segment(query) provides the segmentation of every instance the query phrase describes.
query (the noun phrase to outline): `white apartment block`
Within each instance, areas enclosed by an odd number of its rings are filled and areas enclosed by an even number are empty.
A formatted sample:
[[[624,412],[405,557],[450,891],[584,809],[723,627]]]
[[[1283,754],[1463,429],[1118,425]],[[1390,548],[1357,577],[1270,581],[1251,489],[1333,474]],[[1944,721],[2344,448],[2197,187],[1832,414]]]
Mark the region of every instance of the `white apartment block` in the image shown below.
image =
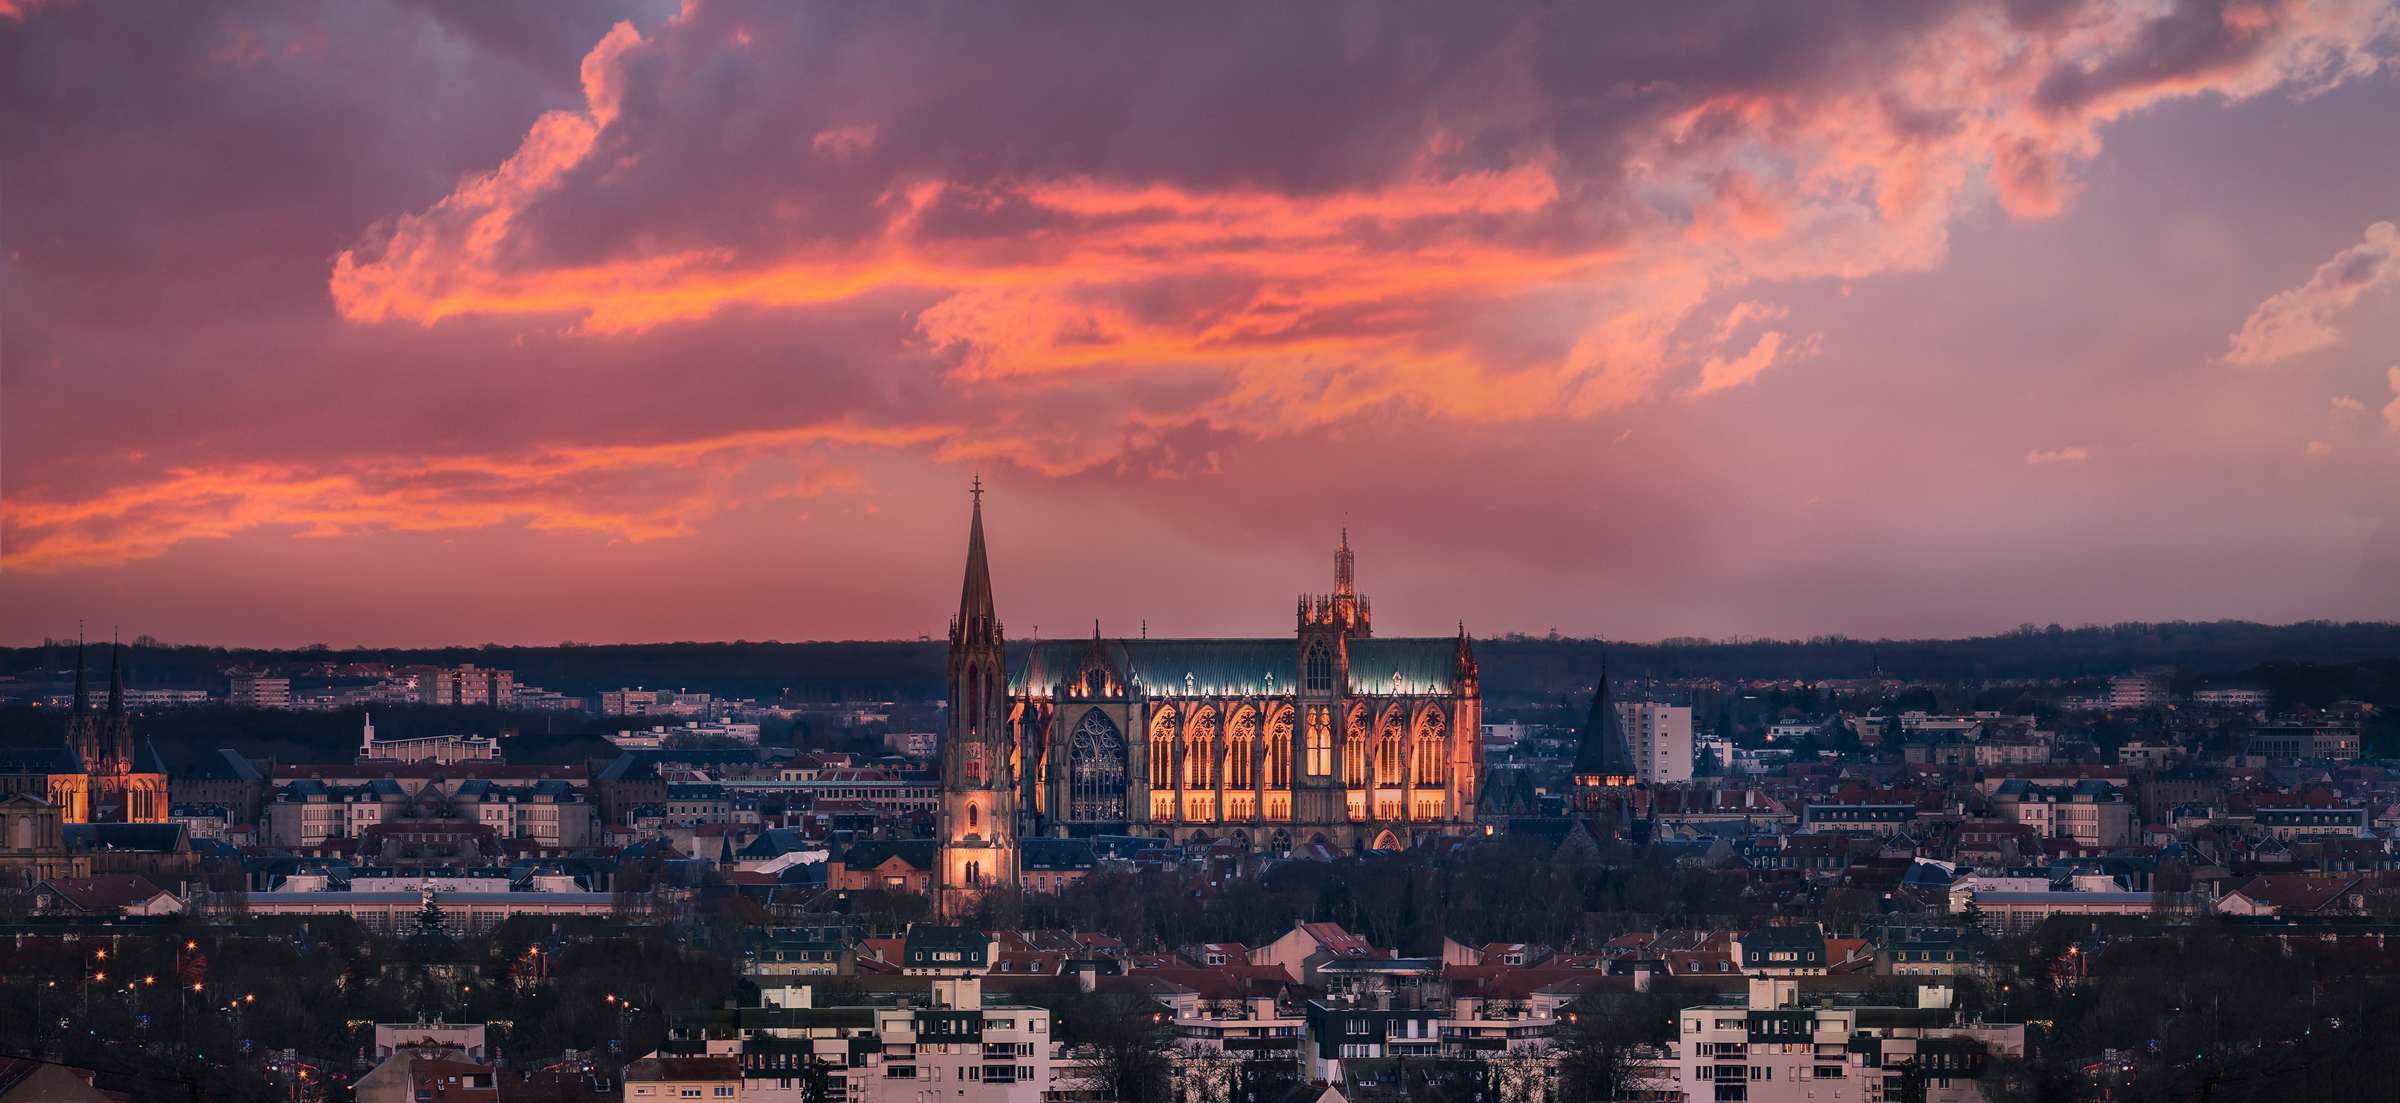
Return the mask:
[[[1643,701],[1618,701],[1616,705],[1639,781],[1649,784],[1685,782],[1691,780],[1694,755],[1691,707]]]
[[[813,986],[770,988],[767,1007],[742,1009],[734,1018],[668,1044],[691,1054],[738,1059],[741,1071],[737,1099],[759,1103],[804,1103],[807,1063],[818,1061],[830,1083],[830,1097],[850,1103],[1034,1103],[1072,1097],[1082,1080],[1053,1040],[1050,1011],[1039,1007],[985,1004],[978,976],[951,976],[932,980],[930,999],[907,1004],[817,1006]]]
[[[1951,989],[1938,986],[1919,987],[1917,1006],[1899,1007],[1804,1001],[1795,979],[1755,977],[1745,1002],[1688,1007],[1680,1013],[1675,1078],[1686,1103],[1873,1103],[1908,1098],[1908,1080],[1921,1080],[1925,1103],[1980,1103],[1979,1073],[1985,1057],[2018,1056],[2025,1050],[2022,1024],[1968,1024],[1951,1005]]]

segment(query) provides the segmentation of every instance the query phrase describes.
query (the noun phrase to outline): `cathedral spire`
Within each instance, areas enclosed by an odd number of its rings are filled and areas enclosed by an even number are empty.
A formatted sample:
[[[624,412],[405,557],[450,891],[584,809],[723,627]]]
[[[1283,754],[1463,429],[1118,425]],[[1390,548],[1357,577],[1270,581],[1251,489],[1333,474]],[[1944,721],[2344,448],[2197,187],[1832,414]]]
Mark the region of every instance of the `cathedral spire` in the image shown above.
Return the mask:
[[[82,631],[79,624],[75,689],[73,703],[73,713],[77,715],[87,715],[90,710],[89,692],[86,657],[86,647]]]
[[[1347,541],[1347,529],[1345,525],[1341,530],[1340,545],[1335,558],[1335,595],[1340,596],[1350,596],[1355,594],[1355,559]]]
[[[122,716],[124,712],[124,687],[122,663],[122,648],[112,631],[110,683],[109,689],[108,712],[110,716]]]
[[[961,602],[955,634],[960,639],[980,639],[997,634],[997,619],[989,572],[981,510],[982,483],[978,475],[970,486],[973,502],[970,535]]]

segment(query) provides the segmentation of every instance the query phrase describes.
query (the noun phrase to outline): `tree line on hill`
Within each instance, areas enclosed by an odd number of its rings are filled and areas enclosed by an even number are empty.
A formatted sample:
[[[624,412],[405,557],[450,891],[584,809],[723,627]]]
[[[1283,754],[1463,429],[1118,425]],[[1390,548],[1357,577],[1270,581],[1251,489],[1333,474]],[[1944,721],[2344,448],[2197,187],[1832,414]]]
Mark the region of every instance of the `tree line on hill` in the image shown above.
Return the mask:
[[[2027,625],[1999,635],[1947,640],[1864,640],[1833,636],[1801,640],[1668,640],[1644,643],[1589,638],[1506,636],[1476,639],[1488,699],[1542,699],[1590,687],[1604,659],[1619,678],[1788,680],[1862,679],[1874,674],[1901,680],[1963,682],[2016,679],[2091,679],[2139,669],[2173,669],[2188,677],[2232,675],[2273,663],[2308,668],[2400,659],[2400,623],[2312,621],[2284,626],[2220,620],[2072,627]],[[254,649],[162,644],[145,638],[127,650],[128,681],[136,687],[224,689],[226,670],[307,662],[482,666],[513,671],[518,682],[585,696],[629,686],[677,688],[726,696],[816,702],[851,700],[933,700],[944,692],[945,644],[940,641],[704,642],[430,648]],[[72,640],[50,640],[39,646],[0,648],[0,674],[26,686],[71,684],[76,650]]]

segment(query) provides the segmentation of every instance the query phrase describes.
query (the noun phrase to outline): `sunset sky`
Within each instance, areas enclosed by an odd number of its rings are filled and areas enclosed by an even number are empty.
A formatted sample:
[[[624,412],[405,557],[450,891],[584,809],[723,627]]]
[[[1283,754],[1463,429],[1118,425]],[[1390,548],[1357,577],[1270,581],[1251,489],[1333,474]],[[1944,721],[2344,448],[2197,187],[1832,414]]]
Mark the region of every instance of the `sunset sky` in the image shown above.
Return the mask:
[[[1258,5],[447,2],[199,5],[0,0],[0,644],[73,634],[78,619],[181,642],[366,644],[909,637],[941,631],[956,600],[971,476],[982,474],[999,607],[1011,634],[1285,632],[1295,592],[1329,587],[1332,546],[1346,523],[1383,631],[1608,635],[1945,635],[2134,618],[2400,618],[2400,10],[2391,2]]]

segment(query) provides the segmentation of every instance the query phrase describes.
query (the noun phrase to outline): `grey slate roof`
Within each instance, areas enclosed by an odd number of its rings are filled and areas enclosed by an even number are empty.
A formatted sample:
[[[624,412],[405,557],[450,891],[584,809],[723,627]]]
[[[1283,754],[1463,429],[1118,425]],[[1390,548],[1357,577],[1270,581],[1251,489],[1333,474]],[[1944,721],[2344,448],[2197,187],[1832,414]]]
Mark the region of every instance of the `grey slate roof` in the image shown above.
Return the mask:
[[[1042,641],[1031,644],[1010,683],[1012,693],[1070,682],[1078,678],[1094,648],[1117,676],[1146,693],[1195,693],[1207,695],[1247,695],[1291,692],[1296,686],[1299,645],[1296,637],[1260,638],[1126,639]],[[1451,692],[1459,641],[1450,637],[1365,638],[1349,640],[1350,695],[1402,693],[1441,694]]]
[[[1579,736],[1573,772],[1578,775],[1602,775],[1623,776],[1635,773],[1628,741],[1611,697],[1607,673],[1603,668],[1587,716]]]

